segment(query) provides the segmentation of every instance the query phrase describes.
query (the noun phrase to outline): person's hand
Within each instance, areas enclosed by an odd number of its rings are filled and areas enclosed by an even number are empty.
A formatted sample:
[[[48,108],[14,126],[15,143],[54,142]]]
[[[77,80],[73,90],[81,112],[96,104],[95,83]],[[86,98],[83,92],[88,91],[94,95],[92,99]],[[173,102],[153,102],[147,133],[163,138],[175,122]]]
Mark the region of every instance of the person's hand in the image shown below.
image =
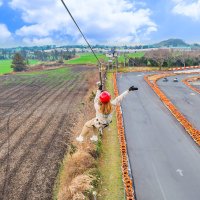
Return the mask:
[[[98,89],[102,91],[103,87],[103,85],[101,83],[99,86],[98,84]]]
[[[97,82],[96,84],[98,88],[98,90],[102,90],[101,91],[103,90],[103,84],[102,86],[101,82]]]
[[[129,89],[129,91],[139,90],[138,89],[138,88],[133,86],[132,85]]]

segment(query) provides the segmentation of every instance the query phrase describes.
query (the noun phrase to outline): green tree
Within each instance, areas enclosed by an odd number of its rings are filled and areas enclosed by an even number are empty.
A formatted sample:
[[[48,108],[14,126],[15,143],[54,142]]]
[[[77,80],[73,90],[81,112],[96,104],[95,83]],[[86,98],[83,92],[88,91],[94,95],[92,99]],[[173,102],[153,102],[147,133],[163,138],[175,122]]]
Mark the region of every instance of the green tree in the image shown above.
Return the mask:
[[[63,58],[62,57],[58,60],[58,64],[64,64]]]
[[[24,58],[22,57],[20,53],[16,53],[13,58],[12,65],[11,66],[15,72],[24,71],[27,69],[27,66],[26,66]]]

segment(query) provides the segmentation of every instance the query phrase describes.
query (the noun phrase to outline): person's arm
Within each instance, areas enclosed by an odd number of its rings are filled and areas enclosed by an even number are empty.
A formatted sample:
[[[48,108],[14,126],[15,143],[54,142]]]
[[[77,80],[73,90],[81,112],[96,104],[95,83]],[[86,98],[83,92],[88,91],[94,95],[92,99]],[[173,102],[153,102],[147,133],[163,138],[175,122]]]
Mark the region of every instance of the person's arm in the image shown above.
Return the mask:
[[[94,104],[98,103],[101,92],[102,91],[98,89],[96,93],[96,95],[94,99]]]
[[[94,104],[97,103],[98,103],[100,95],[102,91],[103,85],[101,84],[99,84],[98,87],[95,98],[94,99]]]
[[[138,90],[138,88],[133,86],[130,87],[130,88],[117,97],[111,102],[113,105],[117,105],[118,104],[122,101],[124,97],[128,95],[130,91]]]
[[[124,92],[113,100],[111,103],[111,104],[116,105],[120,103],[123,99],[124,97],[128,95],[129,91],[130,90],[128,90]]]
[[[98,89],[96,93],[96,95],[94,99],[94,106],[97,111],[99,107],[98,102],[99,104],[99,98],[102,91],[102,87],[104,86],[100,85],[99,84]]]

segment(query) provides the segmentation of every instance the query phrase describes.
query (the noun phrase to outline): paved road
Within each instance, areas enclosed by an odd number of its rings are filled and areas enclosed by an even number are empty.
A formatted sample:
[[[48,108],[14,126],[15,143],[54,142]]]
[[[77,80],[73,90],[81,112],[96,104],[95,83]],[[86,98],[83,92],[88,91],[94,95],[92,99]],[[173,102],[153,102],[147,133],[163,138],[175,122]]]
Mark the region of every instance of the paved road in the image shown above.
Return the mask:
[[[195,87],[199,89],[200,89],[200,79],[199,81],[191,82],[190,84]]]
[[[134,180],[137,200],[200,200],[200,150],[195,143],[163,104],[152,90],[143,79],[143,73],[130,73],[118,75],[118,84],[120,93],[133,84],[139,87],[139,91],[131,94],[123,100],[122,106],[129,157]]]
[[[200,75],[196,75],[192,74],[194,75],[183,75],[175,76],[180,80],[176,83],[173,82],[174,77],[168,77],[169,82],[163,82],[163,79],[159,80],[158,84],[161,89],[173,103],[190,122],[199,130],[200,130],[200,94],[192,90],[181,81],[182,80],[188,77],[193,77],[198,76]]]

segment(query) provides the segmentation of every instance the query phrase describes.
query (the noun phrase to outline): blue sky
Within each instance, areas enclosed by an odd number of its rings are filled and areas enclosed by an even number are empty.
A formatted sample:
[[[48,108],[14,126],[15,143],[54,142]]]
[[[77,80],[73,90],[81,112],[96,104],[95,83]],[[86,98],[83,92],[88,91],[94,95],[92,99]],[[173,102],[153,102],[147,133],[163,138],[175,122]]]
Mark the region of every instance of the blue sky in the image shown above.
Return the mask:
[[[65,1],[88,39],[93,44],[114,44],[121,45],[150,44],[171,38],[180,38],[190,43],[200,43],[200,0],[145,0],[141,1],[137,0],[114,0],[110,1],[106,0],[67,0]],[[66,44],[84,44],[84,42],[59,0],[0,0],[0,47],[20,46],[28,46],[50,44],[55,44],[59,45]]]

